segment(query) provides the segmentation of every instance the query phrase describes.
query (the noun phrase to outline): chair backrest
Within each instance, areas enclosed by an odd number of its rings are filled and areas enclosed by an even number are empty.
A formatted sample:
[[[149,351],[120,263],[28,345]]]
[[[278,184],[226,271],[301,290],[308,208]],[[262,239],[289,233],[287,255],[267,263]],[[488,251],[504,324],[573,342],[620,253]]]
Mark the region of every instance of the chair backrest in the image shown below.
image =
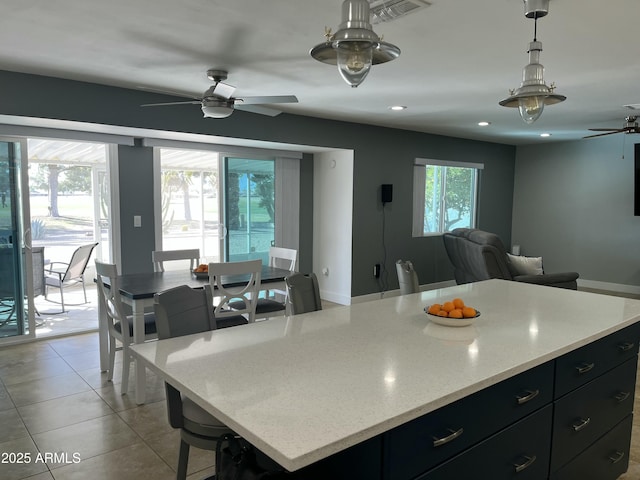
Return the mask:
[[[44,295],[45,285],[44,262],[44,247],[32,247],[32,260],[33,280],[33,284],[34,296]],[[25,287],[25,292],[27,291]]]
[[[155,272],[164,272],[164,262],[167,261],[186,260],[190,260],[190,269],[193,270],[197,267],[199,261],[200,255],[199,249],[183,249],[179,250],[160,250],[152,252],[152,259]]]
[[[122,335],[123,342],[130,343],[129,332],[130,331],[128,318],[124,312],[121,300],[117,269],[116,265],[104,263],[96,260],[96,278],[100,297],[107,319],[108,328],[112,335],[117,336]],[[121,322],[121,328],[119,332],[116,331],[115,326],[116,322]],[[109,286],[105,285],[105,280],[108,280]]]
[[[494,278],[509,280],[513,279],[509,266],[506,250],[500,238],[495,234],[476,229],[458,228],[443,235],[444,245],[450,260],[454,267],[454,273],[457,284],[462,284]]]
[[[82,277],[87,266],[94,248],[99,244],[97,243],[93,243],[78,247],[74,252],[72,256],[62,280],[63,283],[72,280],[77,279]]]
[[[205,285],[204,288],[194,289],[186,285],[182,285],[159,293],[154,294],[154,308],[158,337],[160,339],[170,338],[216,329],[216,323],[213,311],[213,299],[210,285]]]
[[[296,271],[297,254],[298,254],[297,250],[281,247],[270,247],[269,254],[269,265],[272,267],[283,268],[293,272]]]
[[[287,288],[288,297],[291,313],[295,315],[313,311],[322,310],[318,281],[316,275],[312,273],[307,274],[295,273],[285,277],[285,281]]]
[[[201,289],[194,289],[185,285],[183,285],[154,294],[154,309],[158,338],[163,339],[193,334],[215,329],[216,323],[213,314],[213,301],[210,284]],[[174,387],[165,383],[168,420],[172,428],[182,428],[184,425],[182,399],[181,393]]]
[[[246,314],[249,322],[253,322],[255,318],[255,312],[260,288],[262,264],[260,260],[248,260],[250,261],[215,263],[210,263],[208,270],[212,292],[218,301],[214,311],[214,316],[218,319]],[[236,300],[243,300],[246,309],[238,309],[230,310],[227,304]],[[224,286],[236,282],[237,286]]]
[[[402,295],[416,293],[419,291],[419,284],[417,274],[414,269],[413,264],[409,261],[398,260],[396,263],[396,269],[398,277],[400,292]]]

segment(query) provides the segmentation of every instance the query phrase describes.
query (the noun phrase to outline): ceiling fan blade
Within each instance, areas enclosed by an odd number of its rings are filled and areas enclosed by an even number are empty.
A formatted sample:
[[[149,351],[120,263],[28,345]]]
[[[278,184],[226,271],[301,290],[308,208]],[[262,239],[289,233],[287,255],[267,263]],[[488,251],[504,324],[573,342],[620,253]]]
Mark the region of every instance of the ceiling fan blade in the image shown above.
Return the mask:
[[[228,99],[232,96],[236,89],[236,87],[222,82],[219,82],[215,85],[213,93],[218,96]]]
[[[594,131],[607,131],[616,132],[620,132],[624,131],[624,129],[620,129],[604,128],[591,128],[587,130]]]
[[[297,97],[293,95],[282,95],[280,96],[253,96],[238,98],[235,100],[241,101],[245,105],[263,104],[286,103],[298,103]]]
[[[160,89],[138,85],[136,88],[145,91],[178,97],[186,98],[190,98],[196,100],[200,100],[200,98],[196,96],[189,94],[184,93],[170,90]]]
[[[597,137],[614,134],[621,133],[620,129],[615,131],[611,131],[606,133],[597,134],[583,137],[584,138],[590,138]]]
[[[194,100],[192,101],[186,101],[170,102],[160,103],[144,104],[140,106],[142,107],[157,106],[168,106],[172,105],[191,104],[201,104],[201,100]]]
[[[234,105],[234,109],[239,110],[245,111],[253,113],[265,115],[274,117],[282,113],[281,111],[259,105],[242,105],[241,103],[237,103]]]

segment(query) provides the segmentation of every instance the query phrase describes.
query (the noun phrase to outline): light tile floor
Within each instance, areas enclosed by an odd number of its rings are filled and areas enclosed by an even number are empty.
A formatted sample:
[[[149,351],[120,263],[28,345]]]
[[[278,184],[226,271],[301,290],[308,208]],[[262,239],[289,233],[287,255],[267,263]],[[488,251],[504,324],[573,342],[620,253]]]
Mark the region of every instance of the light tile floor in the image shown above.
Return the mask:
[[[21,345],[0,347],[0,480],[65,480],[69,479],[120,480],[151,478],[155,480],[174,479],[180,435],[167,422],[163,383],[148,371],[147,404],[136,406],[132,394],[120,396],[121,358],[117,357],[113,383],[106,380],[106,373],[99,372],[98,341],[97,332],[61,338],[54,338]],[[629,471],[618,480],[640,480],[640,385],[635,396],[635,413]],[[189,461],[189,480],[196,480],[214,473],[214,453],[192,448]]]
[[[97,332],[80,335],[0,348],[0,480],[31,479],[35,480],[100,479],[137,480],[141,478],[174,479],[180,435],[167,424],[163,383],[150,373],[147,392],[148,404],[137,406],[130,395],[120,396],[121,359],[117,357],[114,382],[107,382],[105,373],[99,372],[98,341]],[[214,474],[214,453],[193,448],[189,462],[189,479],[199,479]]]

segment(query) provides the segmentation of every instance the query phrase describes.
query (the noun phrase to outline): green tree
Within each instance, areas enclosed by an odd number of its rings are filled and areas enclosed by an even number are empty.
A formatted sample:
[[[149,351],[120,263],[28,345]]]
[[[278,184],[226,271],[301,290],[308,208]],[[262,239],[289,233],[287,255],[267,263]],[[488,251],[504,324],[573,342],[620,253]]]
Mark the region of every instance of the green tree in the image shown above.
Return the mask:
[[[190,205],[189,192],[193,178],[198,176],[198,172],[179,170],[165,170],[163,173],[163,194],[166,190],[170,198],[173,192],[181,191],[183,196],[184,215],[186,221],[191,221],[192,217]]]
[[[91,183],[91,167],[87,166],[75,166],[71,167],[67,167],[63,170],[63,174],[59,183],[59,191],[63,193],[71,193],[78,192],[90,194],[92,190]]]
[[[251,180],[255,185],[254,193],[260,197],[259,205],[265,209],[269,216],[270,222],[274,223],[275,213],[275,205],[274,174],[259,174],[253,173],[251,176]]]
[[[471,213],[472,205],[472,196],[474,176],[474,169],[461,167],[449,167],[426,165],[425,199],[425,232],[438,232],[442,223],[444,231],[449,231],[452,226]]]
[[[58,198],[59,193],[81,192],[86,193],[91,193],[91,167],[85,166],[67,166],[56,164],[36,164],[35,170],[29,174],[30,191],[47,189],[49,202],[49,216],[54,217],[59,217]]]
[[[231,230],[236,230],[240,228],[240,215],[239,208],[240,188],[239,184],[240,178],[240,174],[233,172],[229,172],[227,175],[227,182],[228,182],[226,194],[227,217],[228,227]]]

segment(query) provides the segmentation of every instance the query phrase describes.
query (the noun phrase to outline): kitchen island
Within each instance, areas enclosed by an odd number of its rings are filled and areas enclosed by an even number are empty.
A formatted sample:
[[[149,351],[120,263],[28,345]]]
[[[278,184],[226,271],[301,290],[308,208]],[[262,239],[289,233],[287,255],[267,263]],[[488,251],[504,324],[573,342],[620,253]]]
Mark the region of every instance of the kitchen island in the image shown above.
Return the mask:
[[[640,325],[640,301],[501,280],[487,281],[368,302],[291,317],[281,317],[249,325],[132,346],[134,355],[188,397],[213,414],[288,471],[301,473],[300,478],[322,477],[331,478],[427,479],[456,478],[464,468],[492,474],[491,478],[510,478],[509,471],[521,478],[564,478],[584,463],[579,456],[604,443],[608,434],[622,446],[611,451],[616,476],[626,469]],[[458,328],[435,325],[423,311],[425,306],[459,297],[482,313],[472,325]],[[485,453],[499,451],[498,444],[510,447],[509,461],[498,459],[496,475]],[[607,412],[611,401],[617,405],[602,419],[588,417],[581,408]],[[571,421],[557,417],[565,409]]]

